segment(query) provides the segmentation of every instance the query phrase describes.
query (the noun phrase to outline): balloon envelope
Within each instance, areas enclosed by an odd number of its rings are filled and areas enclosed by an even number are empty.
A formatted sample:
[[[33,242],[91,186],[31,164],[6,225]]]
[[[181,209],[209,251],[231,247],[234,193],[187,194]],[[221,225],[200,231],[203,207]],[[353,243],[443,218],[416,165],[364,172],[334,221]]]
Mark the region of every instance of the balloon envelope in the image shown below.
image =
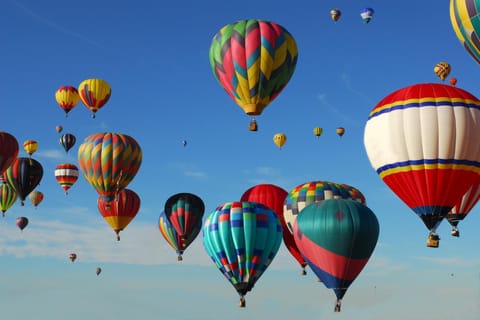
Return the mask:
[[[379,236],[379,223],[374,213],[366,206],[356,201],[345,199],[329,199],[321,203],[313,203],[304,208],[298,216],[294,226],[294,236],[296,244],[310,267],[326,287],[333,289],[337,297],[337,306],[340,307],[340,301],[350,286],[365,266],[374,250]]]
[[[62,87],[58,88],[55,94],[55,98],[60,107],[64,110],[66,116],[68,116],[68,113],[76,106],[80,99],[78,92],[76,88],[72,86],[60,86]]]
[[[57,181],[64,190],[66,194],[71,187],[77,180],[79,175],[79,171],[76,165],[75,164],[67,163],[63,163],[56,166],[54,174]]]
[[[21,157],[16,159],[12,165],[5,171],[5,176],[7,180],[10,185],[15,191],[18,197],[21,201],[21,205],[23,205],[25,200],[29,193],[33,191],[40,182],[43,176],[43,167],[36,159],[28,158]]]
[[[480,3],[480,0],[450,0],[450,18],[453,29],[458,39],[464,48],[477,63],[480,63],[480,43],[479,39],[480,25],[478,24]]]
[[[364,132],[364,144],[370,163],[382,179],[397,196],[420,217],[432,235],[441,221],[477,179],[480,171],[480,145],[476,142],[480,133],[480,102],[475,96],[460,88],[442,84],[432,83],[430,84],[417,84],[400,89],[388,95],[377,104],[370,113]]]
[[[0,132],[0,174],[3,174],[8,167],[14,162],[18,155],[19,150],[19,146],[18,142],[14,136],[6,132]]]
[[[292,76],[296,67],[298,50],[295,40],[285,28],[273,22],[258,20],[241,20],[223,27],[213,38],[209,52],[210,64],[215,77],[227,93],[244,111],[248,115],[260,115],[264,109],[276,98],[285,87]]]
[[[218,207],[206,218],[203,229],[203,241],[205,249],[221,272],[234,287],[240,296],[241,306],[244,306],[244,297],[251,289],[273,260],[281,244],[282,238],[282,228],[278,218],[272,210],[261,204],[253,202],[228,202]]]
[[[24,217],[18,217],[16,221],[16,224],[19,229],[23,231],[23,229],[27,226],[29,221],[28,218]]]
[[[113,200],[116,194],[126,187],[133,179],[139,170],[142,160],[142,151],[139,145],[135,139],[125,134],[111,133],[100,133],[89,135],[79,147],[78,152],[78,160],[79,166],[86,180],[106,202]]]
[[[92,111],[92,117],[95,118],[96,112],[106,104],[110,98],[111,94],[111,89],[109,84],[105,80],[93,78],[82,81],[78,87],[78,91],[80,99],[87,108]]]

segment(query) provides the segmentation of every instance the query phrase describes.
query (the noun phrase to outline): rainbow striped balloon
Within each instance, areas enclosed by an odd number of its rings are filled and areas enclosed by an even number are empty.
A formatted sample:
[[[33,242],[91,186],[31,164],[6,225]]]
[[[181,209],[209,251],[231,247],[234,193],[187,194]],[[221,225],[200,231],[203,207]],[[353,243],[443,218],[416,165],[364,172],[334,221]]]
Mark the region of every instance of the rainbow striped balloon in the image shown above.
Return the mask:
[[[86,180],[97,192],[106,201],[112,201],[117,193],[124,189],[133,179],[139,170],[142,160],[142,152],[140,146],[134,138],[124,134],[107,132],[93,134],[87,137],[79,147],[78,154],[78,160],[80,168]]]
[[[63,163],[58,165],[57,166],[54,173],[57,181],[64,190],[67,195],[68,191],[71,187],[77,180],[79,175],[79,171],[76,165],[75,164],[67,163]]]

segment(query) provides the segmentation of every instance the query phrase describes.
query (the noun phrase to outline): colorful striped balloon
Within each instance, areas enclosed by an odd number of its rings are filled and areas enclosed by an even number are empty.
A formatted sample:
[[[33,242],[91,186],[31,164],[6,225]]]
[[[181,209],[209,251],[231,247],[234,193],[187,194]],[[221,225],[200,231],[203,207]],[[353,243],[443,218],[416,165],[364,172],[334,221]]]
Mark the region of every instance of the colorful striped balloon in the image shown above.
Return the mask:
[[[2,212],[2,216],[5,216],[5,212],[10,208],[12,207],[16,200],[17,199],[17,195],[15,191],[8,183],[4,182],[3,182],[1,183],[0,184],[0,209]]]
[[[453,29],[457,37],[462,45],[474,60],[478,63],[480,63],[480,42],[479,35],[480,29],[479,18],[480,0],[450,0],[450,18]]]
[[[293,225],[296,218],[300,211],[311,203],[320,203],[325,200],[338,198],[345,199],[352,199],[364,204],[366,201],[364,195],[357,189],[351,186],[327,181],[313,181],[304,183],[297,186],[290,191],[285,199],[283,213],[286,224],[290,233],[293,233]]]
[[[93,78],[82,81],[78,87],[78,91],[80,99],[87,108],[92,111],[92,117],[95,118],[96,112],[106,104],[110,98],[111,94],[111,90],[110,86],[105,80]]]
[[[22,207],[26,198],[37,186],[40,182],[43,176],[43,168],[41,164],[36,160],[31,158],[19,157],[14,162],[5,172],[4,177],[6,177],[7,182],[15,191],[18,197],[21,201]]]
[[[282,228],[279,220],[274,211],[261,204],[253,202],[228,202],[218,207],[206,219],[203,229],[203,241],[205,249],[217,267],[234,287],[240,296],[240,307],[246,306],[244,297],[251,289],[270,264],[278,251],[282,240]]]
[[[480,135],[480,100],[465,90],[445,84],[428,83],[411,85],[393,92],[380,101],[371,111],[364,132],[364,142],[366,151],[372,166],[380,177],[399,198],[420,217],[425,225],[430,231],[430,235],[436,235],[436,229],[442,220],[478,178],[480,171],[480,146],[477,142]]]
[[[103,197],[99,197],[97,203],[98,209],[104,219],[111,227],[117,235],[117,241],[121,240],[120,239],[119,233],[126,228],[137,214],[140,208],[140,198],[137,193],[129,189],[122,189],[115,197],[112,201],[105,201]]]
[[[79,171],[76,165],[75,164],[67,163],[63,163],[58,165],[57,166],[54,173],[57,181],[65,191],[65,194],[68,194],[68,191],[71,187],[77,180],[79,175]]]
[[[67,117],[69,112],[76,106],[80,99],[78,92],[76,88],[72,86],[60,86],[62,87],[58,88],[55,94],[55,98],[60,107],[64,110],[65,114],[66,118]]]
[[[201,229],[202,225],[195,225],[195,227],[187,238],[182,239],[170,222],[167,216],[163,210],[161,214],[160,214],[158,226],[161,234],[168,244],[174,249],[177,254],[177,260],[182,262],[183,258],[183,253],[196,238]]]
[[[61,137],[59,139],[59,143],[64,149],[67,153],[75,144],[76,142],[76,138],[73,134],[69,133],[68,133],[61,135]]]
[[[374,250],[379,236],[379,223],[374,213],[366,206],[356,201],[348,199],[329,199],[321,203],[313,203],[304,208],[298,216],[294,226],[294,236],[297,246],[312,270],[327,288],[333,289],[337,297],[335,311],[340,311],[341,300],[350,286],[365,266]]]
[[[215,35],[212,41],[209,54],[211,68],[217,80],[231,98],[249,115],[260,115],[265,108],[276,98],[285,87],[292,76],[296,67],[298,51],[296,43],[291,34],[283,27],[273,22],[258,20],[242,20],[225,26]]]
[[[135,139],[125,134],[111,133],[100,133],[89,135],[79,147],[78,154],[78,162],[81,170],[86,180],[106,202],[113,200],[116,194],[126,187],[133,179],[139,170],[142,160],[142,151],[139,145]]]
[[[184,250],[186,249],[187,239],[191,239],[192,242],[201,229],[202,223],[202,219],[205,209],[204,201],[196,195],[189,193],[179,193],[170,197],[166,202],[164,207],[164,211],[169,221],[179,237],[180,237],[180,247]]]

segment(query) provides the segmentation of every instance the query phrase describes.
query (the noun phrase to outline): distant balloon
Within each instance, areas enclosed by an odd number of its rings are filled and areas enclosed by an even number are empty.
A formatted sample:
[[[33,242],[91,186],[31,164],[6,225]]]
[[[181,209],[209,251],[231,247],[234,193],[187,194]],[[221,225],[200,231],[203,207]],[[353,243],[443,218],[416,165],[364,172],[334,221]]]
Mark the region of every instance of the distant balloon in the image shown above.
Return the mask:
[[[96,269],[95,267],[95,272],[97,276],[101,274],[100,273],[102,272],[102,269],[99,267],[97,267]]]
[[[455,86],[457,83],[457,78],[453,77],[449,79],[449,81],[450,85]]]
[[[78,92],[81,100],[88,109],[92,111],[92,117],[95,118],[96,112],[106,104],[110,98],[111,94],[111,90],[110,86],[106,81],[99,79],[88,79],[81,82],[78,88]]]
[[[273,140],[276,145],[280,148],[286,143],[287,139],[286,135],[282,133],[278,133],[274,135]]]
[[[67,152],[74,146],[76,142],[76,138],[73,134],[67,133],[65,134],[63,134],[59,139],[59,143],[64,149]]]
[[[372,8],[364,8],[360,11],[360,15],[365,24],[368,24],[371,20],[373,16],[374,12],[374,9]]]
[[[63,163],[56,166],[54,174],[57,181],[64,190],[66,195],[67,193],[68,195],[68,191],[71,187],[77,180],[79,175],[79,171],[76,165],[75,164],[67,163]]]
[[[129,189],[123,189],[116,195],[112,201],[106,201],[103,197],[99,196],[97,203],[98,209],[103,218],[110,226],[117,236],[117,241],[119,241],[120,237],[119,233],[125,229],[137,214],[140,208],[141,200],[137,193]]]
[[[182,145],[185,147],[187,145],[187,141],[186,140],[182,140]]]
[[[15,191],[18,197],[21,201],[22,207],[26,198],[37,186],[40,182],[43,176],[43,167],[36,159],[28,158],[21,157],[16,159],[12,165],[6,170],[4,175],[10,185]]]
[[[68,116],[68,113],[76,106],[80,99],[78,92],[76,88],[72,86],[63,86],[58,89],[57,90],[55,94],[55,98],[57,102],[64,111],[65,112],[65,116]]]
[[[15,191],[8,183],[4,182],[3,181],[0,185],[0,209],[2,213],[3,218],[5,216],[5,212],[12,207],[15,202],[17,198],[17,195]]]
[[[6,132],[0,131],[0,174],[3,174],[7,168],[11,166],[11,165],[16,159],[18,155],[19,150],[19,146],[18,142],[14,136]]]
[[[30,156],[32,156],[38,148],[38,142],[34,140],[26,140],[23,144],[24,149],[26,153]]]
[[[320,204],[314,202],[303,209],[296,220],[293,233],[297,246],[312,270],[326,287],[334,290],[337,300],[335,308],[336,313],[340,311],[341,301],[349,287],[357,277],[368,261],[374,250],[379,236],[379,223],[374,213],[366,206],[356,201],[345,199],[329,199]]]
[[[313,130],[314,135],[318,138],[320,137],[323,132],[323,129],[319,127],[315,127]]]
[[[44,198],[44,194],[42,192],[35,190],[29,194],[29,199],[33,206],[36,207],[42,202]]]
[[[340,9],[336,8],[335,9],[331,9],[330,12],[331,19],[334,21],[338,21],[340,18],[341,17],[341,13]]]
[[[29,222],[28,218],[24,217],[18,217],[16,221],[16,224],[18,228],[22,231],[27,226]]]
[[[262,204],[253,202],[229,202],[219,206],[206,218],[203,228],[203,243],[207,253],[221,272],[234,287],[240,296],[240,307],[245,307],[245,296],[252,288],[273,260],[279,249],[282,239],[282,229],[280,221],[273,210],[268,208]]]
[[[137,173],[142,162],[142,150],[136,140],[128,135],[107,132],[89,135],[79,147],[78,152],[78,164],[86,180],[106,202],[112,201],[119,192],[126,187],[133,179]]]
[[[447,78],[451,71],[451,67],[449,63],[447,62],[442,61],[442,62],[437,63],[434,68],[434,73],[439,77],[441,81],[443,81]]]
[[[341,138],[344,134],[345,132],[345,129],[342,127],[338,127],[336,130],[337,136],[338,134]]]
[[[72,263],[77,259],[77,254],[75,253],[70,253],[69,255],[69,259],[70,259]]]
[[[55,129],[57,133],[61,133],[63,129],[64,128],[60,125],[57,125],[55,128]]]

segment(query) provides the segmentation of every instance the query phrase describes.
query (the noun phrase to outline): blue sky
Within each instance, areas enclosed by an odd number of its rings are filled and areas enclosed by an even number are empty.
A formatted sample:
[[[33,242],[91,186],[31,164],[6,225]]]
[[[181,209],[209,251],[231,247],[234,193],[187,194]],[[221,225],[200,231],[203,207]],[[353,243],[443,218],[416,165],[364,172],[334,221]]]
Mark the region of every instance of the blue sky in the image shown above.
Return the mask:
[[[447,222],[440,226],[441,245],[437,250],[424,247],[427,231],[420,219],[385,186],[370,165],[363,144],[363,130],[369,111],[388,93],[414,83],[439,82],[432,69],[437,61],[449,61],[459,86],[479,97],[478,76],[480,68],[458,42],[450,23],[448,1],[431,0],[417,1],[304,1],[288,2],[243,0],[237,3],[226,1],[109,1],[5,0],[0,2],[0,71],[1,130],[14,134],[19,142],[34,138],[40,145],[33,157],[42,163],[45,173],[38,188],[46,197],[36,210],[29,202],[23,207],[17,202],[0,222],[0,315],[6,319],[132,319],[258,319],[262,318],[379,319],[478,319],[480,315],[480,264],[477,233],[480,217],[476,207],[460,226],[461,238],[452,238]],[[238,295],[205,254],[200,236],[187,250],[182,263],[176,262],[176,254],[165,242],[157,228],[158,217],[168,196],[181,192],[195,193],[205,201],[207,214],[224,202],[238,200],[244,191],[258,183],[274,183],[287,190],[311,180],[326,180],[350,184],[361,190],[380,221],[380,240],[369,263],[347,292],[340,315],[333,313],[335,294],[316,281],[312,272],[303,278],[296,263],[283,245],[273,263],[247,296],[247,309],[237,308]],[[208,51],[213,35],[225,24],[248,18],[272,20],[286,27],[297,41],[299,52],[297,68],[288,86],[258,119],[259,132],[248,132],[248,118],[217,83],[209,66]],[[140,195],[143,204],[138,215],[122,234],[120,243],[96,209],[97,194],[82,176],[65,196],[53,175],[55,166],[62,162],[75,162],[79,144],[91,133],[113,131],[131,135],[142,145],[143,165],[129,187]],[[81,102],[66,118],[53,97],[58,86],[77,85],[83,80],[96,77],[108,81],[113,89],[111,99],[94,120]],[[59,145],[56,124],[77,136],[77,144],[67,155]],[[369,25],[364,25],[358,12],[367,5],[377,11]],[[289,138],[281,151],[274,144],[271,137],[281,131]],[[15,218],[26,215],[31,223],[22,233],[16,228]],[[330,20],[329,11],[336,6],[343,11],[337,24]],[[318,125],[325,131],[317,140],[311,130]],[[335,127],[347,128],[342,139],[335,134]],[[74,250],[79,258],[73,265],[67,257]],[[98,278],[93,269],[99,265],[104,270]]]

